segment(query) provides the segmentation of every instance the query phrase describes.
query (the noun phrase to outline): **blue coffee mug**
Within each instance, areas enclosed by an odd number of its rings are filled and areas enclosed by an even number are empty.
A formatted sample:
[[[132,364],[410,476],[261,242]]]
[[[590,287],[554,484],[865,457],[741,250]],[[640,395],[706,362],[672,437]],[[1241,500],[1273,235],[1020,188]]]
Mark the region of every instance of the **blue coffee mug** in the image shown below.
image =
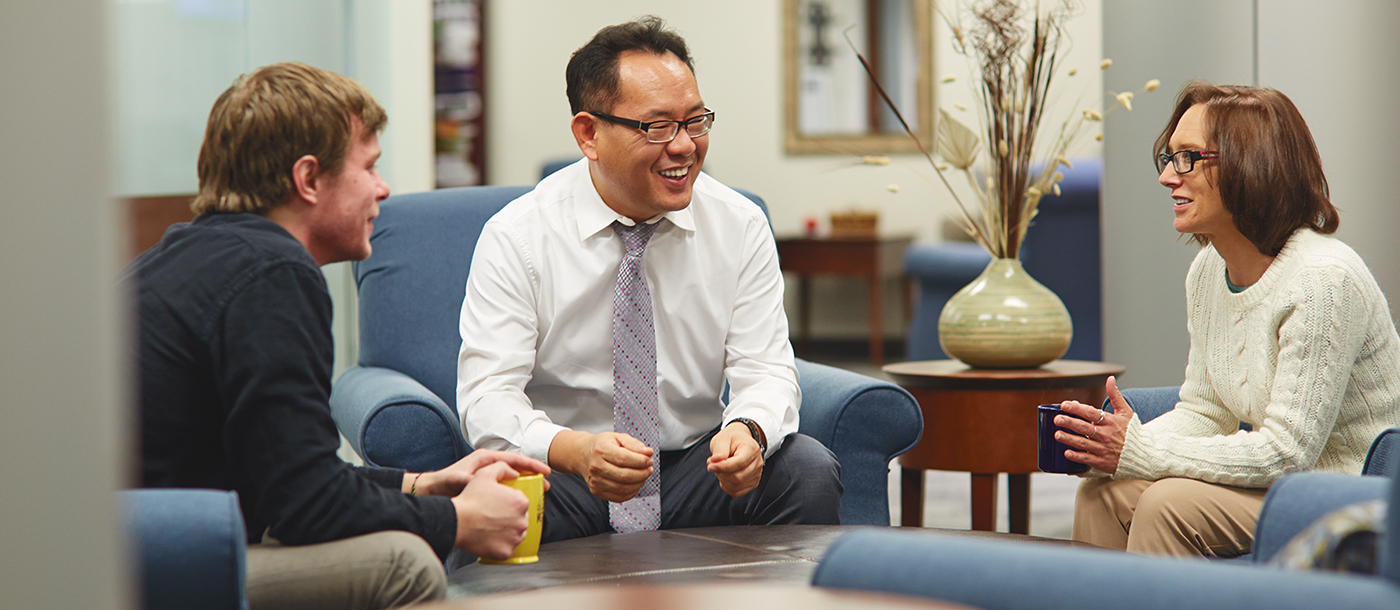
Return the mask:
[[[1055,438],[1055,431],[1064,430],[1070,434],[1077,434],[1054,424],[1054,416],[1061,414],[1082,419],[1082,417],[1063,411],[1058,403],[1038,406],[1039,427],[1038,432],[1038,466],[1040,470],[1050,473],[1077,474],[1085,472],[1089,469],[1089,465],[1069,460],[1064,454],[1069,447]]]

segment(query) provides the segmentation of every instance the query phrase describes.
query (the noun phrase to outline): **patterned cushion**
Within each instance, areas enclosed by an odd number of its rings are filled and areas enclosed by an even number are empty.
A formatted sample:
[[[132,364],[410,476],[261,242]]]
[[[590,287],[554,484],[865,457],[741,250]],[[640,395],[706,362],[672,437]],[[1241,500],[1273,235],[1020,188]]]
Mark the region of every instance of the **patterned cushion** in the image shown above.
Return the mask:
[[[1385,528],[1386,501],[1378,499],[1349,505],[1326,515],[1295,536],[1269,563],[1296,570],[1329,570],[1368,574],[1377,574],[1378,558],[1378,541]]]

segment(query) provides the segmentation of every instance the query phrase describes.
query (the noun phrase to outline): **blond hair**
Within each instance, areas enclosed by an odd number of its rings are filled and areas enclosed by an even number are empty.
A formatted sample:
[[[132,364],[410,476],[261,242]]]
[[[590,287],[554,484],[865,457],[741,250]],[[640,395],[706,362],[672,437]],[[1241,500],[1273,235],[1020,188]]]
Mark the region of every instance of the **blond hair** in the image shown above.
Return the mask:
[[[366,138],[381,131],[387,122],[385,111],[360,84],[344,76],[298,62],[272,64],[240,77],[217,99],[211,111],[198,161],[199,191],[191,206],[196,215],[211,212],[265,214],[289,200],[295,188],[291,170],[298,159],[309,154],[317,159],[320,171],[335,174],[342,169],[357,118],[362,126],[361,136]]]

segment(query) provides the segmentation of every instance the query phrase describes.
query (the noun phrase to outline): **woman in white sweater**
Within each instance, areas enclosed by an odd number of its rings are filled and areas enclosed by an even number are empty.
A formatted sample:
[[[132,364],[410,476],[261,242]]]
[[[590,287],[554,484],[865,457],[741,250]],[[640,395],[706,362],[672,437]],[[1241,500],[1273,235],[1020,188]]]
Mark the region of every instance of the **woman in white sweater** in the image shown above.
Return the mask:
[[[1190,350],[1179,402],[1173,410],[1145,424],[1135,417],[1110,377],[1108,387],[1114,413],[1069,400],[1063,409],[1086,419],[1058,416],[1056,423],[1078,434],[1057,433],[1071,448],[1065,456],[1093,467],[1077,492],[1074,539],[1135,552],[1184,556],[1237,556],[1250,551],[1254,526],[1268,487],[1286,473],[1311,469],[1359,475],[1369,444],[1383,429],[1400,424],[1400,343],[1383,294],[1357,253],[1333,237],[1339,218],[1330,201],[1318,152],[1304,120],[1288,98],[1276,90],[1192,82],[1182,90],[1170,122],[1155,144],[1160,183],[1172,191],[1175,229],[1203,246],[1186,277]]]

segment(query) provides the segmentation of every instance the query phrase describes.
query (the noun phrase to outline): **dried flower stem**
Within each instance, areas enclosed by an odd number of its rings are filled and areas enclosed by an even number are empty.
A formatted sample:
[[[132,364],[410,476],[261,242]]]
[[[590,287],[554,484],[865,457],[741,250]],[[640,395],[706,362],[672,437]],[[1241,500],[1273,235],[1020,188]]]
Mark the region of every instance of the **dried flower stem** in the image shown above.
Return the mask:
[[[987,140],[1005,144],[1006,155],[988,155],[989,186],[987,203],[991,213],[984,215],[986,225],[976,228],[993,236],[990,250],[995,257],[1015,258],[1043,194],[1052,190],[1048,180],[1056,167],[1051,163],[1037,176],[1032,177],[1030,171],[1035,141],[1043,115],[1064,36],[1063,24],[1069,18],[1072,6],[1065,0],[1043,14],[1037,7],[1029,33],[1022,24],[1025,9],[1015,0],[996,0],[972,9],[974,27],[964,29],[968,43],[958,49],[966,55],[975,55],[981,70],[980,88],[977,92],[986,117],[984,128]],[[1056,145],[1053,156],[1060,156],[1062,147]]]
[[[915,143],[919,150],[929,162],[944,185],[952,195],[963,216],[964,221],[970,226],[977,226],[969,213],[926,146],[912,129],[878,80],[873,70],[864,56],[859,51],[850,37],[849,30],[842,32],[848,44],[856,53],[857,57],[882,99],[897,119],[902,127]],[[989,240],[990,234],[985,235],[969,231],[970,235],[979,243],[990,250],[991,246]]]
[[[973,92],[976,98],[982,137],[942,110],[936,127],[938,154],[953,167],[963,171],[978,202],[980,215],[971,214],[947,179],[941,166],[906,122],[882,86],[863,55],[856,53],[877,91],[932,166],[961,211],[960,223],[965,232],[997,258],[1016,258],[1043,196],[1060,193],[1060,165],[1070,166],[1067,156],[1070,145],[1079,137],[1086,122],[1097,122],[1119,105],[1130,111],[1133,93],[1114,94],[1117,104],[1101,112],[1091,109],[1070,114],[1048,145],[1036,141],[1066,37],[1065,24],[1075,11],[1075,0],[1051,0],[1052,7],[1042,12],[1039,0],[1030,16],[1018,0],[979,0],[969,12],[971,25],[964,25],[941,10],[937,11],[953,32],[952,48],[967,58],[978,76]],[[985,173],[980,181],[973,166],[979,154],[984,155]],[[1039,150],[1040,170],[1032,176],[1032,166]],[[1154,91],[1161,83],[1151,79],[1144,91]],[[1104,58],[1099,67],[1106,70],[1112,62]]]

